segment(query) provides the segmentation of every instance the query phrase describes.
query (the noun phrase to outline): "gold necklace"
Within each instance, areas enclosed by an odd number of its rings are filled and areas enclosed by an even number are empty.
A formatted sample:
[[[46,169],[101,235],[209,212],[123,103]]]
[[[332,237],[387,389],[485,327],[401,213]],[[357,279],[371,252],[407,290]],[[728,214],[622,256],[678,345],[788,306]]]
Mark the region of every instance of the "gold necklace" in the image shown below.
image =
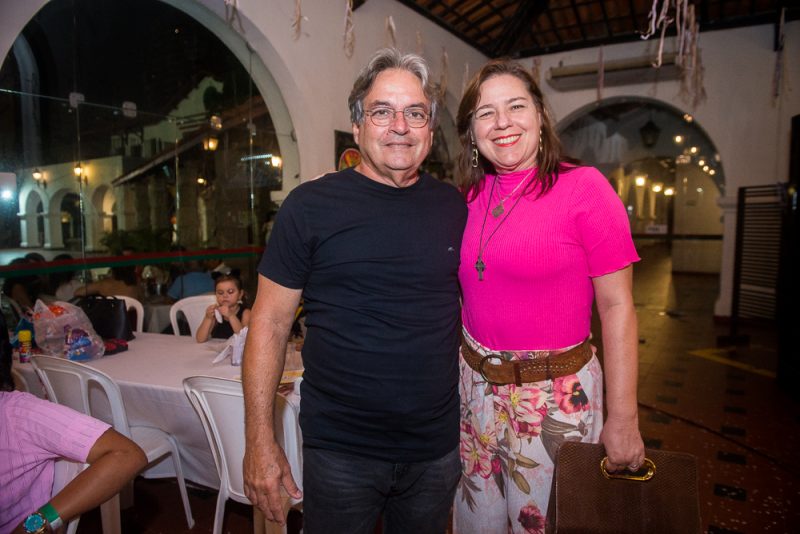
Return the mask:
[[[494,181],[487,200],[487,205],[482,224],[479,239],[479,249],[475,267],[478,274],[478,280],[483,282],[483,273],[486,268],[486,264],[483,260],[483,253],[486,249],[491,239],[500,227],[508,218],[524,195],[519,195],[508,212],[489,235],[484,243],[483,239],[485,224],[487,219],[495,185],[497,184],[498,179],[496,176]],[[527,181],[530,175],[523,181]]]
[[[499,200],[498,204],[490,211],[495,219],[496,218],[503,214],[505,210],[504,207],[504,202],[514,195],[517,191],[522,185],[522,184],[527,182],[535,169],[534,166],[529,172],[514,188],[509,194]],[[499,180],[499,176],[497,176],[495,181]],[[498,197],[500,193],[498,188]],[[494,183],[493,186],[494,189]]]

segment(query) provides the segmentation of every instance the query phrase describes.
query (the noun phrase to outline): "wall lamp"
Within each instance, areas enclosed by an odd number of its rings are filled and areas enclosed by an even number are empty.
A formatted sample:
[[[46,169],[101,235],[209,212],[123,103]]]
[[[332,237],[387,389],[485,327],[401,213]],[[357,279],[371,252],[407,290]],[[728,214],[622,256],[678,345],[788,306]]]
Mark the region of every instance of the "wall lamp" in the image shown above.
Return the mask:
[[[74,174],[79,184],[88,185],[88,177],[85,172],[84,168],[83,168],[81,163],[77,163],[73,169]]]
[[[210,136],[203,139],[203,150],[208,151],[215,151],[218,146],[218,138]]]
[[[33,170],[32,175],[33,179],[37,185],[43,188],[43,189],[47,189],[47,182],[42,172],[37,168]]]

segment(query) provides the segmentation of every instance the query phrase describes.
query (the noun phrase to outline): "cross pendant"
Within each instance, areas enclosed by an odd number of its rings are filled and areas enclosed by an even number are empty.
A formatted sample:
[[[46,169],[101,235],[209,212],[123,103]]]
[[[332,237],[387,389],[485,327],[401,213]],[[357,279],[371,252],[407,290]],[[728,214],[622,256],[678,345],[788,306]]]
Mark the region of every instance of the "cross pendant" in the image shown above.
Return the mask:
[[[478,259],[475,264],[475,267],[478,273],[479,277],[479,281],[483,281],[483,272],[485,269],[485,264],[481,258],[478,258]]]

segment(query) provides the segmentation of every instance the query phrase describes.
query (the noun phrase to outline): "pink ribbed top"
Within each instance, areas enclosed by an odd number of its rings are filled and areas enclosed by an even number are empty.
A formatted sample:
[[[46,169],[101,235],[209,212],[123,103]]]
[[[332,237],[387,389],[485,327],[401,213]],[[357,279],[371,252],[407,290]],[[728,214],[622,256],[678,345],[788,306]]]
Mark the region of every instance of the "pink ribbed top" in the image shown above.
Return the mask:
[[[491,213],[492,208],[529,174],[527,170],[500,176],[487,175],[482,192],[468,205],[469,213],[462,244],[459,276],[463,293],[462,317],[465,328],[480,344],[495,350],[541,350],[563,348],[579,343],[589,335],[594,292],[591,279],[623,268],[639,259],[633,244],[626,210],[606,178],[596,168],[576,167],[561,173],[553,188],[540,199],[531,194],[522,197],[512,209],[524,186],[504,202],[505,213],[496,218]],[[479,281],[475,265],[478,256],[480,236],[492,183],[497,180],[483,232],[484,281]]]

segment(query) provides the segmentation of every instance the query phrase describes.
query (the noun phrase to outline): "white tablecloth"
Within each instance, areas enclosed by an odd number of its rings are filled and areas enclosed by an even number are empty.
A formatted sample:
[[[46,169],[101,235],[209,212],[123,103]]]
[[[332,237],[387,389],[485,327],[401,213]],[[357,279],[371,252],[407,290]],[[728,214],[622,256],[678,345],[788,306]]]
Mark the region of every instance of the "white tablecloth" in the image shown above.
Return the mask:
[[[134,425],[145,425],[159,428],[173,435],[179,444],[185,478],[209,487],[218,488],[219,481],[211,452],[199,417],[191,405],[183,389],[182,381],[185,377],[200,375],[238,379],[241,375],[241,367],[230,366],[230,358],[216,364],[211,363],[224,344],[224,340],[212,340],[204,344],[198,344],[191,337],[146,333],[136,334],[136,339],[129,342],[129,351],[86,362],[91,366],[108,374],[119,384],[130,423]],[[146,476],[159,477],[175,475],[168,460],[146,471]],[[29,382],[38,382],[31,365],[15,363]],[[291,406],[299,413],[299,396],[293,393],[287,397]]]

